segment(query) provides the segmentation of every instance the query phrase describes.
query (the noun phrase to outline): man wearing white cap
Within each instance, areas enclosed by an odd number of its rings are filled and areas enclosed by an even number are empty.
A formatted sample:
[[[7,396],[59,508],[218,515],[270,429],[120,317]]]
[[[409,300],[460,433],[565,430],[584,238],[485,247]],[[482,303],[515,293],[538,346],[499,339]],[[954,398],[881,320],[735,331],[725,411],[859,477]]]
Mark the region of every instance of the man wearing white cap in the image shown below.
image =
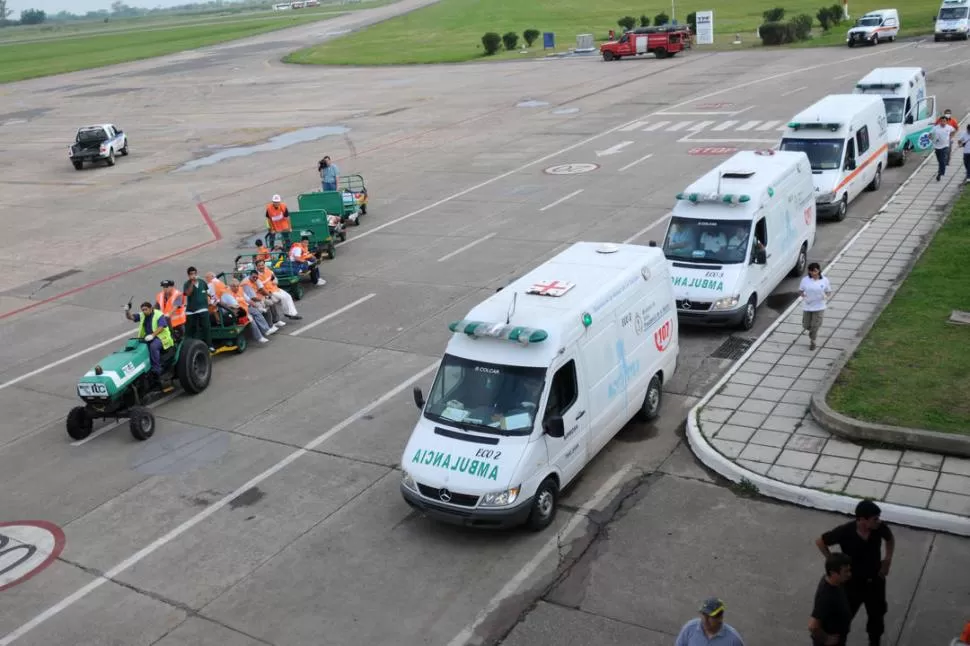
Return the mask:
[[[277,194],[272,197],[271,202],[267,205],[265,214],[267,227],[267,242],[270,248],[273,248],[277,235],[280,235],[284,242],[284,248],[289,248],[290,244],[290,233],[292,228],[287,205],[282,201],[281,196]]]

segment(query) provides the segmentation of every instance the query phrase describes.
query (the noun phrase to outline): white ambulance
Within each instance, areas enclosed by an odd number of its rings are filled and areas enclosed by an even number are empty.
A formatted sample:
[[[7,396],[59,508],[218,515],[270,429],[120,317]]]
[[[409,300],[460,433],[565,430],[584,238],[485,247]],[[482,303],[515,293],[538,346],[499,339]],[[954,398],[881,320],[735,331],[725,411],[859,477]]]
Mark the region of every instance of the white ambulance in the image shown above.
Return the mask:
[[[881,97],[867,94],[841,94],[827,96],[795,116],[787,126],[780,144],[780,150],[802,152],[808,156],[812,168],[818,214],[832,214],[837,221],[845,220],[849,203],[865,190],[876,191],[881,186],[882,174],[888,163],[889,140],[886,110]]]
[[[942,40],[953,39],[968,40],[970,36],[970,0],[943,0],[936,20],[934,32],[934,39],[937,43]]]
[[[917,67],[875,68],[855,84],[854,94],[874,94],[882,97],[887,115],[889,147],[888,161],[892,165],[903,165],[910,150],[926,150],[932,147],[930,132],[936,119],[936,97],[927,97],[926,73],[924,69]]]
[[[526,523],[532,530],[541,530],[553,522],[560,493],[627,422],[636,416],[648,421],[658,417],[664,384],[675,372],[679,349],[675,306],[667,262],[658,247],[579,242],[475,306],[464,319],[451,324],[452,335],[426,401],[419,387],[414,390],[415,403],[423,411],[403,452],[401,493],[409,505],[438,520],[470,526],[501,527]]]
[[[679,319],[684,323],[715,325],[737,325],[749,330],[754,324],[758,307],[788,275],[802,275],[807,265],[807,256],[814,244],[816,233],[816,212],[812,169],[805,153],[766,150],[739,152],[694,182],[677,198],[662,248],[670,265]]]
[[[858,44],[876,45],[883,41],[894,42],[899,32],[900,22],[898,11],[894,9],[882,9],[868,12],[856,21],[855,25],[847,31],[846,40],[848,47],[852,47]]]

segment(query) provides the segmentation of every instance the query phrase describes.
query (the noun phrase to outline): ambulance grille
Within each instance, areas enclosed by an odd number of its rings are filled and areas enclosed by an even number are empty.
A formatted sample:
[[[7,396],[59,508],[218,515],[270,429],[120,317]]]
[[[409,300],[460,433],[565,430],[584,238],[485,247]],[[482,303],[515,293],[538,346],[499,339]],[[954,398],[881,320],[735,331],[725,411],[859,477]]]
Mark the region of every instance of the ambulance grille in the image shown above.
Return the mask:
[[[711,358],[735,360],[739,360],[751,346],[755,339],[730,336],[710,355]]]
[[[442,501],[440,494],[440,489],[417,483],[420,493],[431,500],[445,502],[454,505],[468,507],[474,507],[478,501],[478,496],[457,493],[448,491],[450,498],[446,501]]]

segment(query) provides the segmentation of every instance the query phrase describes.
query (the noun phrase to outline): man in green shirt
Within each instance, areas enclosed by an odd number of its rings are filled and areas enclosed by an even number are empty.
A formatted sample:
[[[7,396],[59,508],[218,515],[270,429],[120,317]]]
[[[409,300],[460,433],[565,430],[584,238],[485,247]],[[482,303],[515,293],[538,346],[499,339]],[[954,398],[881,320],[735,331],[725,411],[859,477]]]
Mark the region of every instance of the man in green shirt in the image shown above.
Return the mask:
[[[187,271],[188,279],[184,284],[182,292],[186,300],[185,308],[186,312],[185,336],[199,339],[204,341],[209,349],[210,353],[215,351],[211,339],[211,326],[208,307],[210,300],[209,288],[207,282],[198,276],[197,268],[190,266]]]

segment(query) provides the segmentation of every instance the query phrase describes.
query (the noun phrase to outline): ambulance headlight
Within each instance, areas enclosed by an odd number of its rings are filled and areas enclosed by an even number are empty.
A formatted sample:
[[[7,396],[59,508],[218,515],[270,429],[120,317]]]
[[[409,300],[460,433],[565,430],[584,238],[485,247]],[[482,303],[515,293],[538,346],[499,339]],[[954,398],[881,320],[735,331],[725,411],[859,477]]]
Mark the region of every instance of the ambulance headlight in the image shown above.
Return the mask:
[[[711,309],[714,310],[728,310],[736,308],[740,300],[740,295],[732,295],[734,296],[719,299],[712,304]]]
[[[502,491],[488,493],[481,497],[480,505],[485,507],[504,506],[514,504],[517,499],[521,489],[521,485]]]
[[[417,486],[412,476],[406,471],[402,471],[402,485],[407,488],[413,491],[418,491]]]
[[[817,196],[816,201],[818,203],[830,203],[834,201],[836,196],[835,192],[828,192],[826,193],[821,193]]]

